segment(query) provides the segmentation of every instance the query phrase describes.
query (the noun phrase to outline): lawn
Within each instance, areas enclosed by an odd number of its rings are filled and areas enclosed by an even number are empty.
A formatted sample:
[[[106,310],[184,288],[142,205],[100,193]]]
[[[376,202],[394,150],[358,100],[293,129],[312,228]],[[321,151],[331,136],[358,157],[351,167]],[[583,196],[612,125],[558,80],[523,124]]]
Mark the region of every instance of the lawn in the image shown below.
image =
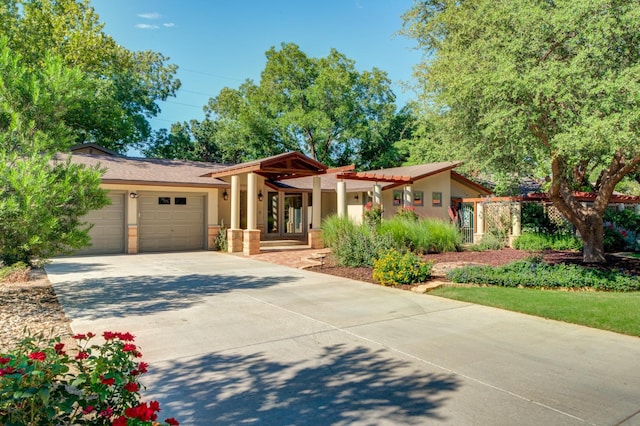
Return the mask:
[[[428,293],[432,295],[490,306],[556,320],[573,323],[635,336],[640,336],[640,292],[628,292],[624,293],[547,290],[495,287],[442,287]]]

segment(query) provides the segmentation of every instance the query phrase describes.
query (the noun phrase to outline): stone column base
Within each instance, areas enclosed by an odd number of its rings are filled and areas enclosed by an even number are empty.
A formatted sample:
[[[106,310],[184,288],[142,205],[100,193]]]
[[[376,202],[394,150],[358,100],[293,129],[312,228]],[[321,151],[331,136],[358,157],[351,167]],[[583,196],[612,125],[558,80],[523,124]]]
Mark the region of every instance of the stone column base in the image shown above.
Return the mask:
[[[243,230],[239,229],[227,229],[227,238],[228,252],[231,253],[242,252],[243,250],[242,235],[243,237]]]
[[[128,243],[127,246],[127,254],[138,254],[138,229],[137,225],[128,225],[127,236]]]
[[[479,244],[484,236],[484,234],[476,233],[474,233],[473,236],[473,244]]]
[[[508,242],[509,247],[512,248],[514,247],[514,242],[516,239],[520,237],[520,235],[509,235]]]
[[[215,250],[219,249],[216,246],[215,241],[220,232],[221,226],[219,225],[208,225],[207,246],[207,250]]]
[[[308,243],[310,248],[313,249],[320,249],[324,248],[324,244],[322,238],[322,230],[320,229],[310,229],[308,232]]]
[[[252,255],[260,253],[260,238],[261,232],[257,229],[250,229],[248,230],[244,230],[243,253],[245,255]]]

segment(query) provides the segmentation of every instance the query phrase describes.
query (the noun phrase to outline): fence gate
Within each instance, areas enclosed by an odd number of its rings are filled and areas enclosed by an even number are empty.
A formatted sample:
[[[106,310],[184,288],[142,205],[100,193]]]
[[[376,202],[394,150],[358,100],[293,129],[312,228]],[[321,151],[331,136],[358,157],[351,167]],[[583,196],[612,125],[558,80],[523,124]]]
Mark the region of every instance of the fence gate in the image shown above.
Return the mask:
[[[462,203],[459,213],[459,223],[460,229],[463,235],[463,242],[466,244],[472,244],[474,236],[474,203]]]

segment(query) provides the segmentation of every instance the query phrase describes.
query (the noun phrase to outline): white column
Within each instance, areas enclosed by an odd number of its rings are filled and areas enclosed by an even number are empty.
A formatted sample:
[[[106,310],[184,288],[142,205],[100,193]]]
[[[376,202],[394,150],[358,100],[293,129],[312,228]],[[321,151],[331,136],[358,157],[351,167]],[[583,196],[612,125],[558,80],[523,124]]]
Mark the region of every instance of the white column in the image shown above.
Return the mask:
[[[314,176],[313,179],[312,204],[312,216],[310,219],[312,223],[312,229],[320,229],[321,225],[321,178],[318,176]]]
[[[404,187],[404,194],[403,207],[408,207],[413,206],[413,195],[412,186],[408,185]]]
[[[521,235],[521,202],[514,202],[511,209],[512,229],[512,236],[516,237]]]
[[[231,192],[230,196],[231,200],[231,218],[230,229],[240,229],[240,191],[239,176],[234,174],[231,178]]]
[[[373,187],[373,207],[380,206],[382,205],[382,190],[381,186],[377,182]]]
[[[484,203],[480,202],[476,204],[477,208],[476,221],[476,233],[481,236],[484,234],[485,228],[484,205]],[[459,215],[462,212],[458,212]]]
[[[247,175],[247,229],[257,229],[257,175],[252,172]]]
[[[347,217],[347,199],[346,186],[346,182],[340,180],[337,184],[337,213],[339,217]]]

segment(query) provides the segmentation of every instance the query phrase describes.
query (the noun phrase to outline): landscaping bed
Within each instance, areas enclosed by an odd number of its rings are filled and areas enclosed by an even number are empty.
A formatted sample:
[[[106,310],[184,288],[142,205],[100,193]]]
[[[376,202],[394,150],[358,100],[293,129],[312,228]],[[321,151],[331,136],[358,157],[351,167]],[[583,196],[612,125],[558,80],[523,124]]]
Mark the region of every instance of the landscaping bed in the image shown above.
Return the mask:
[[[472,251],[448,252],[424,255],[424,260],[432,260],[434,264],[459,262],[460,264],[469,263],[475,263],[496,266],[503,265],[529,257],[533,253],[526,251],[507,248],[500,250],[491,250],[479,252]],[[307,269],[317,272],[373,283],[372,274],[372,268],[365,267],[351,268],[337,266],[330,254],[325,260],[324,266],[315,266]],[[640,276],[640,259],[607,254],[607,264],[599,265],[588,264],[584,266],[595,267],[602,270],[623,271],[629,274]],[[583,265],[582,258],[582,253],[573,251],[549,251],[539,253],[545,263],[554,264],[561,263]],[[409,289],[414,286],[399,286],[399,288]]]

